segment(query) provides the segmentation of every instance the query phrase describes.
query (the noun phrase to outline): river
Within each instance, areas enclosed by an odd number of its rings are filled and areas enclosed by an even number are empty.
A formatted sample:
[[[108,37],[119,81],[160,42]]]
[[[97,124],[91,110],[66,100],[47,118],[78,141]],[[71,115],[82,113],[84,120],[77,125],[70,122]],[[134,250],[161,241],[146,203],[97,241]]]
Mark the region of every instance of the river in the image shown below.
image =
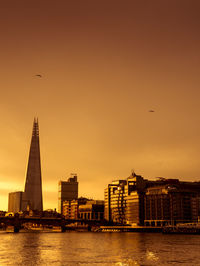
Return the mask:
[[[71,266],[82,265],[86,266],[91,265],[101,266],[106,265],[126,266],[133,265],[185,265],[189,266],[194,265],[200,265],[200,235],[166,235],[159,233],[104,233],[82,232],[49,233],[41,232],[32,233],[28,232],[12,233],[0,232],[0,265],[35,265],[67,265]]]

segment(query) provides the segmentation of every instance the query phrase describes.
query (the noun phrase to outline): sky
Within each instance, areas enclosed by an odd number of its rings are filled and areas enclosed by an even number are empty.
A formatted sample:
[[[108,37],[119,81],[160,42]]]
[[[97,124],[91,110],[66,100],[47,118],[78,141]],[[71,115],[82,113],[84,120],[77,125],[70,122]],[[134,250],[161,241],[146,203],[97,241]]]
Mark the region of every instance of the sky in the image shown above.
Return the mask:
[[[0,210],[7,210],[9,192],[24,190],[25,179],[34,117],[39,118],[43,192],[43,204],[45,209],[57,208],[58,180],[67,180],[71,173],[77,173],[79,184],[79,195],[96,199],[104,199],[104,188],[113,180],[127,178],[133,170],[145,178],[152,179],[158,177],[177,178],[181,180],[196,181],[200,180],[199,160],[200,156],[200,33],[200,4],[199,0],[171,0],[157,1],[133,0],[129,1],[97,0],[66,1],[56,0],[25,1],[19,0],[1,0],[0,5],[0,111],[1,128],[0,135]],[[42,78],[34,75],[41,74]]]

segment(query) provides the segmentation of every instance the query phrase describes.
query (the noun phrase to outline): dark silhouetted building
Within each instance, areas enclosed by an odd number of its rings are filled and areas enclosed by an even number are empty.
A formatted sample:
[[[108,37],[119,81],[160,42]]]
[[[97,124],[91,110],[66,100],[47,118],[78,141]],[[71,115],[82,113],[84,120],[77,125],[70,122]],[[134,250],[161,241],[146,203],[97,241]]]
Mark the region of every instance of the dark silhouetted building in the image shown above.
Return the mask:
[[[28,206],[31,210],[34,210],[43,211],[42,189],[41,167],[40,154],[39,134],[39,130],[38,119],[34,119],[32,136],[30,149],[29,156],[27,171],[25,187],[25,190],[23,194],[23,201],[22,206],[23,210],[26,210]]]
[[[27,171],[25,186],[25,191],[23,192],[14,192],[9,194],[9,198],[8,209],[11,212],[26,211],[27,209],[37,211],[43,211],[42,188],[41,168],[40,155],[39,132],[38,119],[34,119],[33,127],[32,136],[29,155]]]
[[[63,214],[63,202],[66,201],[70,201],[78,199],[78,188],[77,175],[75,174],[71,174],[71,177],[66,181],[59,181],[58,188],[58,212],[62,214]]]
[[[197,222],[200,214],[200,182],[182,182],[176,179],[162,179],[162,183],[157,186],[150,187],[146,189],[144,201],[144,224],[154,226],[162,226],[167,224],[174,225],[180,223]]]

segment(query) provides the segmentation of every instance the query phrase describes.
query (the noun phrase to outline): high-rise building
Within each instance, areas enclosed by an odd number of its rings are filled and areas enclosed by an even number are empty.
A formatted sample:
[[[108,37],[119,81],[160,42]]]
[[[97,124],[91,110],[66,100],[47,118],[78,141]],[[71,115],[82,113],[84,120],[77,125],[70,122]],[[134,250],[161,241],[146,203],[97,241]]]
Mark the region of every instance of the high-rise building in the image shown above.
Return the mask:
[[[43,211],[42,188],[41,168],[40,155],[39,132],[38,119],[35,118],[33,123],[33,127],[32,136],[29,155],[27,171],[26,178],[25,187],[25,191],[23,192],[14,192],[9,194],[9,202],[8,207],[9,211],[15,212],[22,211],[26,211],[27,209],[32,210]]]
[[[143,207],[144,209],[143,203],[145,183],[144,179],[140,176],[134,173],[125,180],[118,180],[114,181],[110,184],[108,186],[105,190],[105,199],[104,216],[106,220],[123,224],[134,224],[143,225]]]
[[[11,212],[16,213],[21,211],[22,209],[22,198],[23,192],[21,191],[16,191],[18,192],[13,192],[9,193],[8,206],[8,212]]]
[[[23,196],[23,209],[26,210],[28,205],[31,210],[36,210],[43,211],[42,188],[41,168],[40,155],[39,133],[39,130],[38,119],[34,119],[32,135],[29,156],[26,179],[25,188],[25,190]]]
[[[58,212],[62,214],[63,214],[63,202],[65,201],[69,201],[73,200],[78,199],[78,188],[77,175],[75,174],[71,174],[71,177],[66,181],[59,181],[58,188]]]

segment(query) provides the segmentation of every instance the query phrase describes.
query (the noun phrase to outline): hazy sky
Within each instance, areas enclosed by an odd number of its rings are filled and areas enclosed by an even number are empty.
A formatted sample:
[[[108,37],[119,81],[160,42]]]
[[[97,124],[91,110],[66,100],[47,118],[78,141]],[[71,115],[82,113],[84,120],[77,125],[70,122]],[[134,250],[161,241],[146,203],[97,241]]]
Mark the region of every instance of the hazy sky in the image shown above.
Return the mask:
[[[200,180],[200,87],[200,1],[187,0],[130,1],[94,0],[69,1],[49,0],[31,1],[1,0],[0,5],[0,104],[1,108],[0,117],[1,122],[0,143],[0,209],[7,209],[8,192],[24,189],[26,170],[34,115],[39,117],[43,183],[43,194],[44,208],[57,208],[57,193],[58,181],[67,179],[71,173],[77,173],[79,182],[79,195],[103,199],[105,186],[114,179],[125,178],[130,174],[132,168],[138,174],[150,179],[160,176],[185,180]],[[43,74],[41,79],[34,74]],[[150,114],[150,108],[156,111]]]

